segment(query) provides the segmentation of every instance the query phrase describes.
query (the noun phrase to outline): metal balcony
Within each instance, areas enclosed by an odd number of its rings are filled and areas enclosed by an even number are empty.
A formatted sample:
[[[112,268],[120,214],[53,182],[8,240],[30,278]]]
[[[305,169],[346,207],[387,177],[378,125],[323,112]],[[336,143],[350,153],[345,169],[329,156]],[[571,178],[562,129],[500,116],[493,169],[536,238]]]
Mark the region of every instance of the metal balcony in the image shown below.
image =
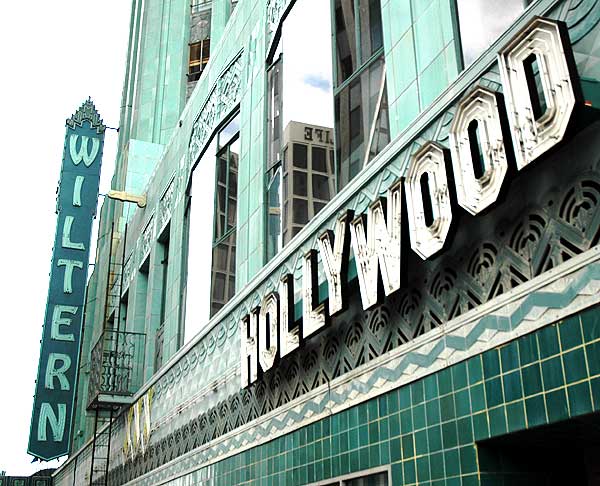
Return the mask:
[[[132,398],[143,382],[143,362],[145,343],[145,334],[112,330],[105,330],[92,350],[90,366],[90,376],[88,392],[88,410],[99,409],[115,409],[132,403]]]

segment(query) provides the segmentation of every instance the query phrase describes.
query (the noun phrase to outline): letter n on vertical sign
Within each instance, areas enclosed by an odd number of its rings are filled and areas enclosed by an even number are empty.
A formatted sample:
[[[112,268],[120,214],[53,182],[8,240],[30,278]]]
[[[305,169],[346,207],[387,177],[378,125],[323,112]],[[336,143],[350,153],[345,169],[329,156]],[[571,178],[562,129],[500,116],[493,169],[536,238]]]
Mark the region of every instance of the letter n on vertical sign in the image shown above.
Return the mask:
[[[57,203],[57,226],[55,235],[47,302],[42,334],[40,354],[30,432],[28,451],[31,455],[46,461],[66,455],[70,452],[80,344],[92,224],[96,213],[105,127],[91,100],[88,99],[66,123],[65,148],[60,175]]]

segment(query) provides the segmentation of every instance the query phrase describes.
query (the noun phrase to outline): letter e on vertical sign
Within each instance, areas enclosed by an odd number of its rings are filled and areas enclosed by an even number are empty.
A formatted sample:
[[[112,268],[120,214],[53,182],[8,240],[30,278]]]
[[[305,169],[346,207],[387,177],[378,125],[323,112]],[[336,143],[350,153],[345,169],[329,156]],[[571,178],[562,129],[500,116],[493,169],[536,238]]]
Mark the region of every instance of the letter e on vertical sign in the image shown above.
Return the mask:
[[[79,355],[92,223],[96,214],[105,127],[91,100],[88,99],[66,123],[66,138],[59,183],[59,190],[57,204],[58,213],[45,317],[42,333],[41,346],[28,449],[29,454],[46,461],[66,455],[70,452],[75,394],[77,385],[77,371],[79,364]]]

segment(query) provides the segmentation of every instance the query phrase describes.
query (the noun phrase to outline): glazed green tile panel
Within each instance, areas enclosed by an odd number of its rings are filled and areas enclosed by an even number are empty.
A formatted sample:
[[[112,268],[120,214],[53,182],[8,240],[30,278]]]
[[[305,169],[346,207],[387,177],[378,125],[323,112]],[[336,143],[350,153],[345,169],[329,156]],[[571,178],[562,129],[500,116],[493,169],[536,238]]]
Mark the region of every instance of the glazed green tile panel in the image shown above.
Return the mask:
[[[211,23],[211,42],[217,43],[220,39],[222,35],[226,25],[229,13],[228,4],[228,0],[212,0]]]
[[[423,72],[428,65],[440,54],[451,39],[444,39],[444,33],[445,30],[443,26],[444,22],[450,22],[450,18],[443,18],[443,13],[440,4],[450,0],[433,0],[421,15],[416,17],[414,25],[417,66],[419,73]]]
[[[390,124],[393,130],[394,126],[395,126],[398,133],[400,132],[410,124],[419,113],[419,106],[418,85],[415,80],[391,105],[390,110]]]
[[[390,47],[395,47],[397,43],[405,33],[411,26],[413,19],[411,12],[411,4],[410,0],[393,0],[389,2],[389,17],[384,25],[384,30],[386,29],[386,25],[389,25],[390,35]]]
[[[434,484],[479,485],[478,475],[481,468],[489,467],[489,456],[479,454],[475,442],[496,436],[600,410],[600,308],[593,308],[575,316],[443,370],[427,377],[241,453],[201,470],[214,480],[214,484],[226,486],[241,485],[281,484],[298,486],[391,463],[393,485]],[[583,370],[572,376],[554,377],[551,391],[542,390],[539,386],[520,386],[534,379],[525,370],[549,365],[550,374],[559,373],[557,363],[566,370],[571,354],[576,351],[581,352]],[[554,336],[560,336],[558,349],[553,347],[545,358],[539,351]]]
[[[449,45],[442,51],[438,55],[420,74],[419,79],[419,95],[421,106],[426,108],[436,98],[437,98],[458,74],[456,66],[455,50],[453,45]]]
[[[392,79],[395,87],[395,92],[398,96],[406,90],[416,77],[416,63],[413,45],[414,40],[413,35],[413,29],[409,28],[403,35],[393,49],[392,62],[392,70],[388,68],[388,72],[390,71],[394,74]]]

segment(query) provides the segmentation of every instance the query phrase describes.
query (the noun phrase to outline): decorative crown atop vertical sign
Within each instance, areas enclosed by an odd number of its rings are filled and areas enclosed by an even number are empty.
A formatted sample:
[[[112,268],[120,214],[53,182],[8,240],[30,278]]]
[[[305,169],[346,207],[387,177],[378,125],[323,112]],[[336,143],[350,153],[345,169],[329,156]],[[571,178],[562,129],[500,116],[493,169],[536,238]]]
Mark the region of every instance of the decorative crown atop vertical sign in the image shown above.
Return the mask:
[[[100,134],[104,133],[106,128],[91,98],[88,98],[71,117],[66,120],[66,126],[72,129],[83,126],[83,121],[88,121],[92,128],[96,129],[97,133]]]

